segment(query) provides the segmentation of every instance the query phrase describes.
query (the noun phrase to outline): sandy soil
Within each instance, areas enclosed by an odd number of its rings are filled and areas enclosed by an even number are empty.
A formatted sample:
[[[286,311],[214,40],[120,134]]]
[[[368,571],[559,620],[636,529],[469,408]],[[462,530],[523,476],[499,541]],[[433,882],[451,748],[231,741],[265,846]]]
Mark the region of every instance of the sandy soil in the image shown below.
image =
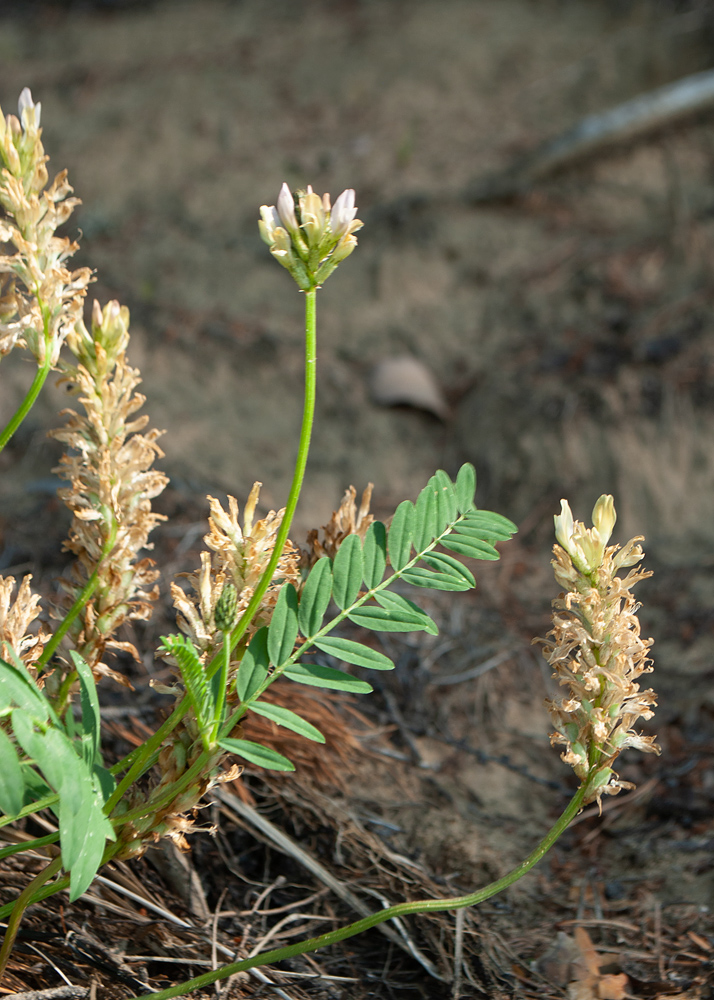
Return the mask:
[[[480,500],[523,525],[498,566],[484,569],[480,594],[433,605],[444,626],[440,641],[393,644],[401,666],[369,709],[406,759],[379,763],[354,781],[345,801],[397,828],[388,844],[421,862],[432,876],[463,887],[500,873],[522,856],[561,806],[569,775],[548,744],[543,698],[551,682],[527,644],[547,628],[551,519],[564,495],[583,518],[600,492],[616,494],[622,539],[644,533],[656,577],[642,588],[644,629],[654,637],[661,708],[655,723],[665,750],[660,761],[627,758],[623,772],[647,788],[632,804],[576,826],[553,861],[501,905],[487,906],[474,925],[482,977],[461,995],[565,995],[568,973],[547,975],[545,956],[580,918],[603,949],[645,953],[658,933],[667,944],[665,964],[620,955],[612,969],[626,972],[634,996],[705,996],[704,961],[711,952],[714,706],[714,519],[714,327],[711,319],[714,199],[711,116],[591,159],[505,204],[470,209],[458,195],[467,185],[596,110],[713,64],[714,10],[708,2],[593,3],[582,0],[340,0],[336,2],[176,0],[159,3],[0,6],[0,102],[8,112],[25,84],[42,103],[45,144],[55,170],[66,167],[83,205],[75,217],[82,236],[81,261],[97,269],[96,296],[120,298],[133,312],[131,360],[141,367],[152,423],[161,428],[172,489],[161,502],[174,521],[157,533],[158,552],[176,571],[194,565],[205,512],[203,494],[246,496],[254,479],[262,480],[265,506],[279,506],[286,496],[301,410],[301,300],[257,236],[258,205],[274,202],[282,181],[337,193],[354,186],[364,225],[358,250],[319,294],[320,379],[317,426],[297,532],[326,520],[347,485],[375,482],[375,508],[382,517],[416,493],[436,467],[476,463]],[[51,386],[1,462],[0,566],[51,576],[65,523],[52,498],[55,451],[44,438],[64,400]],[[449,404],[444,420],[412,407],[380,407],[370,396],[370,374],[377,363],[398,354],[416,357],[431,372]],[[7,420],[28,381],[28,365],[14,355],[3,364],[0,419]],[[513,651],[495,670],[456,686],[433,684],[504,649]],[[419,211],[388,212],[395,199],[417,191],[427,197]],[[642,937],[617,943],[617,919],[639,926]],[[687,933],[695,959],[673,959]],[[147,650],[164,625],[158,621],[142,638]]]

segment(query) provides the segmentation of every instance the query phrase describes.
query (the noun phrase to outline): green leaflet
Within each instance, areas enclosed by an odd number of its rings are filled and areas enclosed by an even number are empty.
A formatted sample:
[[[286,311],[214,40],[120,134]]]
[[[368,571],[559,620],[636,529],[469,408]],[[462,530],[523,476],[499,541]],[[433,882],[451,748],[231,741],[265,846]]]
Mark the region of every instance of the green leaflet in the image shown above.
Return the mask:
[[[333,562],[333,597],[337,605],[341,610],[353,604],[359,593],[361,587],[363,575],[363,564],[362,545],[359,536],[354,533],[346,536],[341,543]]]
[[[464,514],[474,509],[474,499],[476,488],[476,474],[474,466],[470,463],[465,463],[459,470],[456,480],[455,489],[457,504],[459,511]]]
[[[374,689],[368,683],[353,677],[349,674],[332,668],[315,664],[296,663],[289,666],[285,671],[284,676],[296,682],[312,686],[329,689],[346,691],[354,694],[369,693]]]
[[[82,724],[84,733],[90,737],[92,750],[90,763],[92,767],[100,758],[100,731],[101,723],[100,706],[93,674],[86,662],[76,651],[72,650],[70,654],[79,678],[80,686],[80,698],[82,714]]]
[[[414,505],[406,499],[397,507],[390,526],[388,536],[388,549],[390,562],[395,571],[399,571],[409,562],[412,544],[414,519]]]
[[[363,579],[367,588],[372,589],[378,586],[382,581],[386,567],[387,549],[387,535],[385,525],[381,522],[375,521],[370,526],[366,534],[363,547]]]
[[[266,702],[257,701],[251,704],[251,710],[257,714],[265,717],[276,723],[301,735],[310,740],[320,743],[325,743],[325,737],[317,728],[302,718],[296,713],[281,706]]]
[[[282,666],[292,655],[298,633],[298,602],[296,590],[292,584],[288,583],[281,588],[268,629],[268,639],[267,646],[270,662],[277,667]]]
[[[414,586],[445,591],[465,591],[471,589],[471,585],[461,577],[457,577],[445,572],[437,572],[421,567],[415,567],[402,573],[402,580]]]
[[[319,649],[345,662],[371,669],[386,670],[394,669],[394,663],[387,656],[360,643],[347,639],[336,637],[323,637],[314,641],[314,645]]]
[[[332,592],[332,574],[330,557],[324,556],[317,561],[310,572],[301,592],[298,614],[299,629],[303,636],[310,637],[319,631],[325,613],[329,605]]]
[[[226,750],[266,769],[285,771],[294,771],[295,767],[291,761],[276,751],[255,742],[239,739],[226,738],[219,741],[219,746]]]
[[[245,702],[256,694],[266,679],[270,663],[267,644],[268,638],[268,627],[262,627],[256,633],[244,653],[240,664],[236,681],[236,689],[241,702]]]
[[[509,538],[519,530],[514,523],[504,516],[494,512],[477,510],[466,514],[463,520],[462,524],[468,526],[484,528],[487,530],[497,532],[505,532],[504,539]]]
[[[461,577],[472,587],[476,587],[476,581],[471,571],[458,560],[452,556],[440,552],[432,551],[422,557],[422,561],[435,570],[442,570],[456,577]]]
[[[13,817],[17,815],[23,807],[25,787],[21,766],[18,757],[16,747],[4,731],[0,728],[0,809],[6,816]]]
[[[420,620],[411,615],[406,618],[395,615],[392,611],[382,607],[376,607],[372,605],[364,605],[350,613],[347,617],[355,624],[373,631],[392,632],[409,632],[421,630],[425,627]]]
[[[455,520],[458,515],[458,509],[454,486],[447,474],[442,470],[438,470],[429,482],[435,490],[438,515],[439,535],[447,525]]]
[[[438,524],[438,512],[436,492],[431,482],[420,491],[415,507],[414,530],[414,546],[417,552],[423,552],[436,537]]]
[[[375,594],[375,598],[380,605],[397,619],[408,620],[410,616],[417,623],[416,627],[433,635],[438,635],[438,628],[430,616],[414,603],[398,594],[384,590]]]
[[[490,560],[494,561],[499,559],[499,553],[493,546],[480,540],[462,535],[452,535],[441,540],[441,544],[445,547],[460,554],[471,558],[485,560]]]

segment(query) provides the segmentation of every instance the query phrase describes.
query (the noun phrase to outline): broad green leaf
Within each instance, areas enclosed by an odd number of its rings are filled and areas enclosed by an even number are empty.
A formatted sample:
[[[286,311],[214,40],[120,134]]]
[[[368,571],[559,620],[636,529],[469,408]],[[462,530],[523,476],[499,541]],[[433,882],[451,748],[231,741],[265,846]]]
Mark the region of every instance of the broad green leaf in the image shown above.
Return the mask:
[[[385,590],[375,594],[375,598],[380,605],[398,618],[406,621],[411,614],[418,623],[418,627],[431,634],[438,635],[438,628],[430,616],[414,603],[401,595]]]
[[[438,511],[434,486],[430,482],[419,494],[415,507],[414,532],[414,547],[417,552],[423,552],[436,537],[438,524]]]
[[[459,470],[456,480],[455,486],[455,490],[458,508],[461,513],[466,513],[474,509],[474,499],[476,488],[476,472],[474,466],[470,463],[465,463]]]
[[[345,662],[371,669],[386,670],[394,669],[394,663],[387,656],[360,643],[347,639],[336,637],[326,637],[315,640],[314,645],[319,649]]]
[[[0,728],[0,810],[7,816],[16,816],[22,808],[24,803],[25,785],[16,747],[4,731]]]
[[[94,780],[98,789],[103,802],[106,802],[116,787],[116,780],[110,771],[101,765],[95,765],[92,772]]]
[[[270,663],[267,644],[268,636],[268,627],[262,627],[256,633],[244,653],[239,668],[236,683],[236,689],[241,702],[248,700],[260,689],[267,676]]]
[[[471,585],[461,577],[457,577],[445,572],[435,572],[426,568],[418,566],[403,572],[402,579],[406,582],[414,586],[445,591],[465,591],[471,589]]]
[[[25,762],[21,762],[21,767],[25,789],[25,793],[23,803],[23,807],[30,805],[52,795],[52,791],[49,786],[31,765]],[[50,807],[56,815],[58,811],[57,805]]]
[[[70,899],[75,900],[89,888],[101,864],[107,839],[116,840],[115,834],[111,823],[102,811],[103,801],[103,792],[99,780],[95,773],[92,777],[92,788],[91,809],[89,813],[89,821],[85,830],[78,830],[77,856],[70,870]],[[65,854],[64,839],[61,838],[63,854],[63,862],[67,863]],[[63,805],[60,801],[60,817],[62,817]]]
[[[332,591],[332,576],[330,558],[325,556],[318,560],[312,568],[301,592],[298,613],[298,622],[300,631],[304,637],[310,637],[319,631],[325,613],[329,605]]]
[[[422,561],[433,569],[444,571],[455,577],[460,577],[468,583],[470,587],[476,587],[476,581],[472,572],[457,559],[445,553],[432,551],[424,556]]]
[[[401,570],[410,560],[412,542],[414,518],[414,505],[406,499],[397,507],[390,526],[388,536],[388,551],[391,564],[395,571]]]
[[[91,739],[92,754],[90,764],[94,765],[98,758],[100,747],[100,733],[101,719],[99,702],[93,674],[87,663],[76,651],[72,650],[70,654],[79,678],[80,686],[80,698],[82,714],[82,723],[84,731]]]
[[[502,531],[507,533],[503,538],[509,538],[518,531],[517,526],[507,518],[495,512],[478,510],[466,514],[462,523],[468,525],[475,527],[480,527],[490,531]]]
[[[288,583],[281,588],[268,630],[268,653],[272,664],[277,667],[282,666],[292,655],[298,633],[298,603],[296,590],[292,584]]]
[[[50,715],[50,708],[49,704],[39,690],[34,685],[29,677],[5,661],[0,659],[0,709],[10,706],[16,706],[30,712],[42,721],[46,721]]]
[[[368,589],[372,589],[378,586],[382,581],[386,565],[387,539],[386,529],[383,523],[375,520],[370,526],[366,534],[363,549],[363,558],[364,582]]]
[[[442,545],[462,555],[476,559],[496,561],[500,558],[498,551],[489,544],[474,538],[467,537],[462,535],[451,535],[441,540]]]
[[[256,701],[251,706],[251,710],[259,715],[263,716],[280,725],[297,733],[310,740],[320,743],[325,743],[325,737],[317,728],[292,711],[281,706],[266,702]]]
[[[458,514],[457,501],[454,486],[446,473],[439,469],[429,481],[436,494],[437,518],[437,533],[441,534],[449,523],[453,522]]]
[[[369,693],[373,690],[371,685],[344,672],[328,667],[315,664],[296,663],[290,665],[283,675],[296,682],[321,688],[346,691],[352,693]]]
[[[295,767],[288,759],[276,751],[255,742],[239,739],[226,738],[219,741],[219,746],[228,751],[266,769],[286,771],[294,771]]]
[[[342,542],[333,561],[333,596],[336,604],[342,610],[352,605],[358,596],[361,587],[363,575],[363,566],[362,545],[359,536],[355,534],[349,534]]]

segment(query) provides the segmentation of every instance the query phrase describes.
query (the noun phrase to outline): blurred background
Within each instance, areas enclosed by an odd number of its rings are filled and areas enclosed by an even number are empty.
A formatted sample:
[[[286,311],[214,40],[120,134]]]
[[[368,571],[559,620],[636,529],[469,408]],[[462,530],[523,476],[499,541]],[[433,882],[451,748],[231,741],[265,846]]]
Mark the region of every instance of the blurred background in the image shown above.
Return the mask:
[[[464,710],[462,733],[492,751],[505,729],[526,741],[508,753],[562,782],[568,773],[547,744],[542,698],[548,685],[527,645],[548,628],[552,518],[564,496],[583,520],[601,493],[613,492],[620,517],[616,540],[643,533],[654,578],[640,587],[645,634],[654,636],[660,706],[656,722],[668,762],[644,815],[666,839],[674,827],[711,844],[714,740],[714,112],[707,110],[594,151],[505,195],[476,197],[484,177],[499,178],[548,140],[595,113],[714,66],[713,0],[118,0],[58,3],[0,0],[0,105],[12,113],[24,85],[40,103],[51,176],[64,167],[82,203],[66,229],[83,243],[76,260],[97,270],[90,297],[117,298],[132,311],[131,359],[142,371],[151,424],[165,430],[163,463],[173,482],[159,505],[174,520],[157,531],[159,553],[170,553],[169,572],[195,563],[206,516],[205,493],[244,500],[254,480],[262,480],[264,508],[281,506],[287,495],[301,414],[303,298],[258,237],[259,205],[274,204],[282,182],[336,195],[352,186],[363,221],[358,248],[319,293],[319,414],[295,538],[328,519],[346,487],[375,483],[374,512],[387,518],[401,499],[414,496],[438,466],[453,474],[466,459],[477,466],[479,505],[500,511],[522,526],[497,567],[480,568],[479,594],[439,607],[447,648],[477,659],[505,651],[498,674],[445,690],[441,716]],[[45,439],[65,400],[52,386],[0,460],[0,565],[11,572],[55,570],[68,519],[53,498],[56,446]],[[653,884],[664,901],[714,907],[714,873],[695,842],[687,854],[666,854]],[[524,779],[482,761],[459,771],[459,794],[510,815]],[[438,653],[417,647],[395,690],[413,732],[435,692],[425,686]],[[1,420],[12,414],[32,375],[17,351],[2,365]],[[600,844],[623,873],[653,861],[635,824],[632,840]],[[641,781],[665,763],[626,757],[625,776]]]

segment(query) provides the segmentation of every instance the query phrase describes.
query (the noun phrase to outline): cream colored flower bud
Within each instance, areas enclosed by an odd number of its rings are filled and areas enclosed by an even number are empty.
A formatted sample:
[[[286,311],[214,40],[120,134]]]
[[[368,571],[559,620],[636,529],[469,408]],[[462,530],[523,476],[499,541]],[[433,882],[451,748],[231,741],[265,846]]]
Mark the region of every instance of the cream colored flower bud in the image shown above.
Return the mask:
[[[39,129],[41,114],[41,104],[35,104],[32,99],[31,91],[28,87],[24,87],[21,93],[18,102],[18,116],[25,130],[32,126]]]
[[[570,554],[573,546],[573,532],[574,522],[572,513],[567,500],[561,499],[561,514],[554,516],[555,530],[556,539],[561,546]]]
[[[299,228],[295,211],[294,200],[287,183],[283,183],[277,201],[277,212],[280,222],[289,233],[296,232]]]
[[[592,513],[592,520],[594,528],[596,529],[603,546],[607,546],[616,522],[617,517],[614,505],[614,499],[612,495],[602,495],[596,503]]]
[[[326,221],[326,215],[322,200],[317,194],[313,192],[312,187],[308,186],[307,192],[299,198],[301,224],[309,247],[319,246],[325,231]]]
[[[334,237],[339,238],[346,234],[350,231],[350,226],[356,215],[357,209],[355,206],[355,193],[353,189],[346,189],[336,200],[331,212],[331,229]]]

